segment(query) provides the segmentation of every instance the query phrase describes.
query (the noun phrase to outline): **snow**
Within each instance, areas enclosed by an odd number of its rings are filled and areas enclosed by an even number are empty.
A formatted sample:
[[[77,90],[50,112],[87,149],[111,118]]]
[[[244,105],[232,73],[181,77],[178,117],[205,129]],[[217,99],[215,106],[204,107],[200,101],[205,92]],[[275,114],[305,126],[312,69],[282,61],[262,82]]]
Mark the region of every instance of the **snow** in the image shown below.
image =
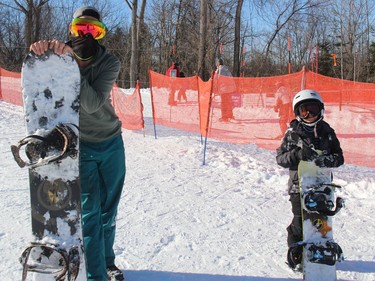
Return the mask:
[[[275,160],[275,152],[259,148],[254,145],[234,145],[209,139],[207,148],[206,165],[202,166],[203,150],[200,136],[156,125],[158,138],[155,140],[151,119],[150,94],[148,89],[142,89],[142,98],[145,108],[146,131],[123,131],[126,151],[127,173],[117,221],[117,234],[115,248],[117,265],[124,271],[127,281],[268,281],[301,280],[302,276],[291,271],[285,263],[287,250],[285,229],[292,217],[287,191],[288,171],[278,166]],[[0,249],[2,256],[0,266],[2,280],[21,280],[22,268],[18,260],[21,253],[32,239],[31,232],[31,220],[27,169],[19,169],[10,152],[10,147],[25,135],[22,108],[0,101],[0,151],[2,158],[0,164],[0,200],[3,210],[0,214]],[[346,164],[335,170],[335,183],[343,185],[337,194],[346,199],[346,207],[334,217],[334,237],[343,249],[346,261],[338,263],[338,280],[375,280],[375,221],[373,213],[375,206],[375,169]],[[368,124],[369,131],[373,131],[374,124]]]

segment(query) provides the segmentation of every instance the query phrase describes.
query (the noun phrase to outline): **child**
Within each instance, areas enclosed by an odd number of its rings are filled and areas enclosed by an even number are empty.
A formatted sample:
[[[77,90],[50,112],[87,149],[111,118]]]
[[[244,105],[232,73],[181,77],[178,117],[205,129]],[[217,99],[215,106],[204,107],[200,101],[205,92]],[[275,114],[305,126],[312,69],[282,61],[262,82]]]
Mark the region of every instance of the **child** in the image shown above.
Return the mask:
[[[299,191],[298,173],[297,175],[298,165],[300,160],[309,161],[314,161],[319,167],[340,167],[344,162],[343,153],[336,135],[334,131],[327,122],[323,121],[324,113],[324,104],[320,95],[315,90],[302,90],[296,94],[293,100],[293,108],[296,118],[290,123],[290,127],[286,132],[280,147],[276,150],[277,154],[276,158],[278,165],[289,169],[289,174],[288,191],[292,207],[293,219],[291,223],[287,228],[288,235],[287,242],[289,247],[295,243],[303,240],[302,231],[302,222],[301,203]],[[295,248],[296,249],[288,252],[288,260],[290,267],[294,268],[301,263],[302,253],[301,249]],[[319,156],[315,150],[319,150],[323,151],[323,155]]]
[[[282,82],[279,81],[275,84],[278,88],[275,94],[275,100],[274,111],[278,113],[279,117],[280,135],[276,138],[281,139],[284,135],[284,134],[288,127],[288,125],[291,120],[293,115],[292,104],[292,99],[291,95],[288,90]]]

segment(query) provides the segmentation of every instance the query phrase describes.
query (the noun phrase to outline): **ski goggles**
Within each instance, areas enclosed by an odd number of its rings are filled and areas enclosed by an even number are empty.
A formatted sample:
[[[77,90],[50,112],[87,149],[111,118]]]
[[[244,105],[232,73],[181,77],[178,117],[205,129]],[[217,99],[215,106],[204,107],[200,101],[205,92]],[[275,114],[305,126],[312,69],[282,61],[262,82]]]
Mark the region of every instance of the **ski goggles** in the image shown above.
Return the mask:
[[[318,116],[321,111],[321,107],[319,103],[315,102],[311,103],[308,103],[300,105],[298,109],[299,116],[303,119],[307,119],[306,118]]]
[[[74,18],[71,24],[71,32],[76,36],[80,36],[88,34],[92,35],[94,39],[98,40],[104,37],[106,33],[106,28],[105,24],[97,20],[90,19],[84,18]]]

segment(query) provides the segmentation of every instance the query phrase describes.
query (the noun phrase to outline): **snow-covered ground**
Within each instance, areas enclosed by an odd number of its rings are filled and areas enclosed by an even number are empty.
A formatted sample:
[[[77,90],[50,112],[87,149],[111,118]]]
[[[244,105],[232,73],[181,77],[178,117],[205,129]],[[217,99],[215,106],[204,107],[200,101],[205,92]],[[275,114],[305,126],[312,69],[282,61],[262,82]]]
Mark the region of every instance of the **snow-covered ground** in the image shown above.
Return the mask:
[[[206,165],[202,167],[203,151],[200,136],[168,128],[157,126],[158,138],[154,138],[148,90],[142,90],[145,111],[146,127],[144,132],[124,131],[127,167],[127,175],[118,216],[116,245],[117,264],[124,271],[127,281],[265,281],[300,280],[302,276],[291,271],[285,263],[287,250],[285,229],[292,217],[286,187],[288,178],[287,170],[276,165],[275,152],[258,148],[253,145],[233,145],[212,140],[208,140]],[[0,101],[0,199],[2,210],[0,217],[1,280],[20,280],[22,269],[18,261],[19,256],[31,239],[30,209],[27,171],[18,167],[10,152],[10,146],[25,135],[22,108]],[[335,182],[343,187],[338,194],[346,199],[346,207],[334,219],[334,237],[343,249],[346,260],[338,265],[338,279],[375,281],[375,169],[346,164],[335,171]]]

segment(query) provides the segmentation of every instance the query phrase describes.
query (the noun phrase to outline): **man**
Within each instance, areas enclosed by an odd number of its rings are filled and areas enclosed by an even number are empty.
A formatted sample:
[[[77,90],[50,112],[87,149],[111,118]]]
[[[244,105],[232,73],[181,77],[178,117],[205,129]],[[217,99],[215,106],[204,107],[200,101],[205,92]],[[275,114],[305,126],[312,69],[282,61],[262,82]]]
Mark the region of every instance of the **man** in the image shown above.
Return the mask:
[[[88,280],[102,281],[113,280],[124,280],[123,273],[115,265],[115,255],[113,249],[115,235],[117,210],[122,191],[126,171],[124,146],[121,133],[121,123],[116,115],[110,99],[110,93],[119,72],[120,64],[118,59],[106,51],[105,47],[99,44],[98,40],[105,35],[106,27],[101,21],[101,17],[99,11],[93,7],[86,6],[75,10],[70,28],[70,40],[66,43],[56,40],[43,40],[32,44],[30,48],[36,55],[41,55],[50,48],[58,55],[69,53],[73,54],[80,68],[81,76],[80,103],[80,169],[83,230]]]
[[[218,121],[224,122],[228,122],[234,119],[233,113],[232,96],[236,89],[236,85],[234,83],[233,79],[229,79],[225,77],[233,77],[227,66],[224,65],[223,61],[224,60],[220,58],[216,60],[216,66],[217,68],[215,72],[215,78],[217,81],[217,91],[220,96],[221,100],[221,117]]]
[[[168,68],[166,72],[166,76],[173,77],[173,78],[180,77],[180,72],[179,63],[175,61],[173,61],[171,66]],[[175,92],[176,90],[175,81],[170,81],[170,91],[168,101],[168,105],[173,106],[177,105],[177,103],[175,100]]]

